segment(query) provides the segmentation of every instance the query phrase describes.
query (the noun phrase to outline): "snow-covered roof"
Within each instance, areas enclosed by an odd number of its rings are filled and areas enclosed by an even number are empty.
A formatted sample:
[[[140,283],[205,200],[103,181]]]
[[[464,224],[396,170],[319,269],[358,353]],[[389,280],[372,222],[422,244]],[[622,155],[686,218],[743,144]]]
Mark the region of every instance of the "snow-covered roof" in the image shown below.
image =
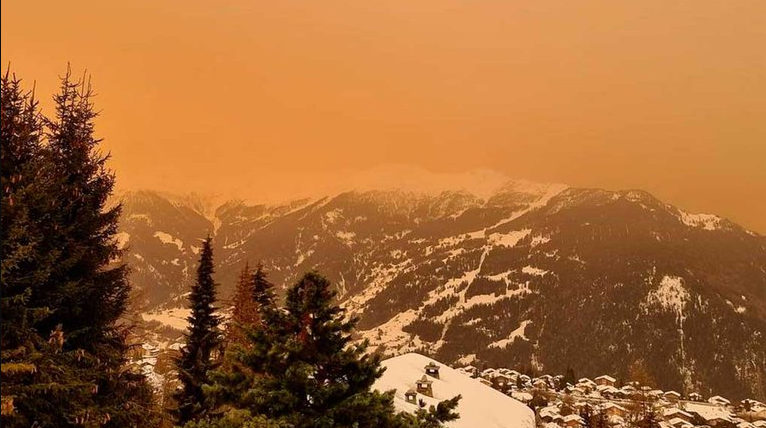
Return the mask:
[[[534,428],[535,424],[534,412],[525,405],[445,365],[441,365],[440,375],[439,379],[432,379],[433,398],[422,395],[417,396],[429,405],[435,405],[440,401],[462,394],[457,410],[461,418],[445,425],[451,428],[472,428],[476,427],[489,428]],[[374,388],[381,391],[396,390],[394,402],[397,409],[412,412],[419,408],[417,404],[405,402],[404,394],[422,375],[424,366],[430,362],[439,363],[429,358],[415,353],[409,353],[383,361],[382,364],[386,369],[382,377],[374,384]]]
[[[707,421],[711,421],[716,419],[727,420],[731,418],[732,414],[725,408],[704,403],[695,403],[689,402],[685,404],[686,411],[690,413],[695,413]]]
[[[677,408],[665,408],[663,411],[663,416],[667,417],[673,415],[682,415],[686,417],[690,418],[693,416],[689,413],[684,411],[684,410]]]
[[[563,417],[564,422],[576,421],[581,422],[582,422],[582,418],[578,415],[574,414],[569,414],[569,415]]]
[[[627,411],[627,409],[613,402],[606,402],[603,406],[604,409],[608,409],[613,408],[624,411]]]
[[[710,397],[707,402],[714,403],[727,404],[727,406],[731,402],[727,399],[723,397],[716,395],[717,396]]]
[[[675,417],[677,418],[673,418],[668,421],[671,425],[677,428],[682,427],[689,427],[694,425],[685,420]]]
[[[595,378],[595,380],[605,380],[609,382],[616,382],[616,379],[608,375],[602,375],[600,376]]]

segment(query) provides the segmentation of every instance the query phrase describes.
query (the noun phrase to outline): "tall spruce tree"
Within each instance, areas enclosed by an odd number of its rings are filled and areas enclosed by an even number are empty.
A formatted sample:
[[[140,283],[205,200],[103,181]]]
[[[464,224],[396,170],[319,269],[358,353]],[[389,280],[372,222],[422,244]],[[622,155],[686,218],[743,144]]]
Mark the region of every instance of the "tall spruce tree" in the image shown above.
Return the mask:
[[[121,255],[114,241],[120,207],[105,208],[115,178],[105,167],[106,157],[97,152],[98,140],[93,137],[95,113],[91,101],[91,87],[71,80],[68,72],[62,80],[61,91],[55,98],[56,116],[45,121],[47,144],[41,144],[33,99],[23,109],[18,97],[18,83],[7,77],[3,80],[3,273],[3,395],[13,396],[13,406],[3,418],[3,426],[20,427],[36,426],[45,427],[85,426],[90,427],[123,427],[146,426],[154,423],[152,392],[143,375],[126,370],[124,331],[116,326],[124,310],[129,287],[124,266],[114,262]]]
[[[217,286],[213,278],[214,270],[212,240],[209,236],[203,243],[201,252],[196,281],[191,288],[190,301],[189,331],[186,336],[186,344],[182,349],[177,365],[181,387],[175,397],[178,404],[177,415],[178,424],[182,425],[202,415],[206,411],[202,386],[208,381],[208,373],[218,365],[217,356],[223,343],[219,327],[220,319],[215,313]]]
[[[225,339],[227,348],[236,345],[244,345],[246,340],[243,330],[243,326],[254,324],[259,318],[257,306],[255,299],[254,280],[253,272],[247,262],[238,278],[233,299],[233,306],[231,316],[226,326],[226,330]]]
[[[267,309],[272,307],[274,303],[274,285],[267,279],[267,275],[261,262],[259,263],[253,276],[253,285],[254,301],[256,302],[259,314],[261,312],[260,308],[264,308]]]
[[[46,277],[45,262],[37,248],[43,238],[32,221],[41,198],[35,196],[43,182],[38,171],[42,166],[42,148],[41,143],[42,127],[37,105],[32,94],[22,89],[20,80],[10,74],[9,68],[2,78],[1,91],[2,111],[0,141],[2,146],[0,164],[2,195],[1,209],[2,239],[2,250],[0,300],[0,347],[2,382],[2,415],[3,425],[23,424],[24,416],[17,407],[25,408],[31,400],[27,397],[30,392],[29,381],[38,369],[36,357],[45,346],[43,339],[33,326],[50,312],[46,307],[30,307],[29,297],[36,282]]]
[[[383,373],[379,356],[367,354],[367,343],[353,343],[350,338],[357,319],[347,319],[343,310],[333,303],[335,295],[328,280],[315,272],[305,274],[287,293],[284,308],[274,305],[269,286],[259,307],[263,325],[246,329],[250,345],[226,354],[231,363],[212,374],[212,384],[206,387],[206,392],[220,419],[214,417],[187,426],[192,427],[230,427],[259,426],[264,420],[275,426],[288,426],[296,428],[437,427],[443,422],[457,418],[454,412],[459,397],[415,414],[397,414],[393,408],[393,392],[382,393],[372,389],[373,384]]]

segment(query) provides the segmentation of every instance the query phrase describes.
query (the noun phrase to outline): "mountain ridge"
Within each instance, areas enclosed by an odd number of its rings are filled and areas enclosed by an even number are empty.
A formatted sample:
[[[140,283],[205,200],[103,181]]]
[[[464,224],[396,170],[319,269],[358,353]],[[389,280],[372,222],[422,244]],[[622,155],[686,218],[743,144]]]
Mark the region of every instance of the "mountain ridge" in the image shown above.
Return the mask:
[[[122,232],[127,234],[134,283],[148,293],[147,307],[174,306],[187,288],[196,263],[195,240],[214,232],[222,295],[230,294],[237,271],[245,261],[263,261],[273,281],[281,287],[292,282],[298,273],[315,268],[328,275],[337,287],[340,301],[351,314],[360,316],[360,334],[382,352],[396,354],[421,350],[447,363],[482,363],[564,372],[569,365],[586,374],[609,372],[624,376],[630,361],[651,357],[650,368],[668,389],[717,391],[734,397],[752,394],[763,398],[766,360],[766,238],[717,216],[689,214],[640,190],[615,191],[529,184],[501,187],[486,199],[460,190],[435,193],[383,190],[354,191],[274,205],[230,202],[219,205],[212,221],[188,206],[175,204],[160,195],[126,198]]]

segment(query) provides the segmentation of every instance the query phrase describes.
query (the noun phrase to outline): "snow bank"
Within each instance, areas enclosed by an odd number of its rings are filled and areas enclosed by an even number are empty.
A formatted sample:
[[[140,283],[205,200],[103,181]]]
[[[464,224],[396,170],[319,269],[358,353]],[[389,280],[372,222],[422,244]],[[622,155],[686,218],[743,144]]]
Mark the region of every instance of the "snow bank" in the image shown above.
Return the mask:
[[[459,372],[422,355],[409,353],[383,361],[386,370],[383,376],[375,383],[374,388],[381,391],[395,390],[395,405],[398,410],[415,411],[419,406],[406,402],[404,395],[407,390],[415,387],[415,382],[425,374],[424,367],[431,361],[440,366],[439,379],[431,378],[434,398],[418,394],[418,399],[423,399],[429,406],[458,395],[463,395],[457,410],[461,418],[446,425],[452,428],[533,428],[535,424],[534,412],[526,406],[510,397]]]

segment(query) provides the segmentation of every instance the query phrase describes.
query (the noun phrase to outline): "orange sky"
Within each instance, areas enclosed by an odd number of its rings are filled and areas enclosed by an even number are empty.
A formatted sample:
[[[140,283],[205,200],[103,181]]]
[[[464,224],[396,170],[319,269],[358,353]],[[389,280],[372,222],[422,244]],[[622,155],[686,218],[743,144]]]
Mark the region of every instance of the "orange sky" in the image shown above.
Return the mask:
[[[29,82],[36,80],[39,94],[50,94],[69,60],[77,72],[85,68],[92,72],[102,116],[97,123],[122,187],[233,192],[271,199],[290,196],[302,187],[311,187],[318,176],[339,179],[340,172],[399,162],[439,172],[459,172],[475,168],[490,168],[515,177],[613,189],[641,188],[688,210],[717,213],[766,233],[766,0],[608,1],[535,0],[277,1],[230,0],[218,1],[134,0],[127,2],[2,0],[2,60]]]

